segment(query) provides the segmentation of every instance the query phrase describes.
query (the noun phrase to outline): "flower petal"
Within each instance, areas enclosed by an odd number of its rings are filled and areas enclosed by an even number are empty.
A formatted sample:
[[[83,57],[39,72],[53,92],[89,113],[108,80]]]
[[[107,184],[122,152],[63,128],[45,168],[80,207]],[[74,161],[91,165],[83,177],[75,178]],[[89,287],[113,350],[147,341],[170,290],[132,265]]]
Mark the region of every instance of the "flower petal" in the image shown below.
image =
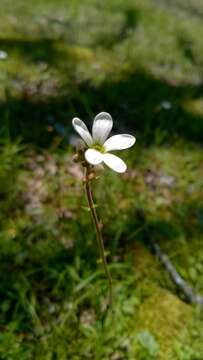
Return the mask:
[[[79,119],[79,118],[76,117],[72,119],[72,124],[76,132],[78,133],[88,146],[91,146],[93,142],[92,137],[90,134],[88,129],[84,122]]]
[[[93,165],[97,165],[101,163],[103,160],[103,154],[98,151],[94,149],[89,149],[85,151],[85,158],[87,161],[89,163]]]
[[[107,138],[113,126],[113,122],[112,118],[110,114],[105,112],[100,112],[95,118],[93,124],[92,131],[93,141],[96,143],[103,144]]]
[[[119,134],[121,135],[117,135],[113,136],[106,140],[106,141],[104,144],[104,146],[106,151],[119,150],[130,148],[132,146],[133,146],[136,140],[134,136],[126,134]]]
[[[116,156],[112,154],[103,154],[103,160],[105,164],[115,171],[119,173],[122,173],[126,171],[127,167],[123,160]]]

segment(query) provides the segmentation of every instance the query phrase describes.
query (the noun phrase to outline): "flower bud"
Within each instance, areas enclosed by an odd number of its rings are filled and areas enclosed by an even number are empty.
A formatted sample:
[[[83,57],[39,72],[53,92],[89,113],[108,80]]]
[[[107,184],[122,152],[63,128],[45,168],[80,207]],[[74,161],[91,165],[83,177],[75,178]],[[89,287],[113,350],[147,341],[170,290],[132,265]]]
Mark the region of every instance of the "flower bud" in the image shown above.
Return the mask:
[[[95,177],[95,173],[94,172],[90,172],[92,173],[88,174],[88,180],[93,180]]]
[[[79,139],[77,142],[76,147],[77,152],[83,152],[84,153],[86,146],[83,140]]]
[[[72,160],[73,162],[78,163],[79,161],[79,155],[77,153],[73,155]]]

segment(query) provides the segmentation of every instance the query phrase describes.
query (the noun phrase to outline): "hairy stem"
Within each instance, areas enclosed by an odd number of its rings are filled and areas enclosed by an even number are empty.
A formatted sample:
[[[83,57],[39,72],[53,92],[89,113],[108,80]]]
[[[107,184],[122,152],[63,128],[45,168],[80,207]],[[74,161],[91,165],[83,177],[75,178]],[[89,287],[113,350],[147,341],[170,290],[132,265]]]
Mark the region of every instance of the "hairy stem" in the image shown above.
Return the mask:
[[[97,241],[101,259],[108,282],[109,288],[109,300],[108,305],[111,309],[112,307],[112,302],[113,298],[112,291],[112,280],[111,275],[109,271],[105,253],[104,243],[101,231],[101,225],[98,219],[97,213],[95,207],[92,194],[91,183],[91,179],[89,178],[90,172],[89,168],[87,167],[85,171],[85,190],[89,207],[89,208],[91,212],[92,220],[95,228]]]

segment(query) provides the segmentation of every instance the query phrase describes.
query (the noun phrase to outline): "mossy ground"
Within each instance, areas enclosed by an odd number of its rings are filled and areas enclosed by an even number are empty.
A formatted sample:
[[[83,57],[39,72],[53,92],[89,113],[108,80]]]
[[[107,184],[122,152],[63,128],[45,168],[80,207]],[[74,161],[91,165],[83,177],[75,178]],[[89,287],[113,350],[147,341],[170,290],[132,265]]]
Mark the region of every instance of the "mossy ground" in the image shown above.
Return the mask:
[[[174,1],[142,0],[112,1],[36,0],[34,5],[26,1],[2,0],[0,14],[0,49],[4,58],[0,59],[0,136],[1,140],[0,171],[0,358],[13,360],[42,359],[62,359],[203,360],[203,323],[202,310],[186,303],[177,290],[164,269],[151,252],[147,233],[162,247],[181,274],[203,296],[203,187],[202,183],[203,163],[202,143],[203,137],[203,93],[202,89],[203,37],[203,7],[201,1]],[[137,146],[121,154],[128,164],[128,172],[121,176],[107,170],[94,181],[95,197],[104,226],[103,231],[114,283],[115,316],[104,316],[103,309],[106,301],[107,285],[99,263],[95,239],[83,192],[81,167],[72,162],[73,147],[66,143],[72,141],[71,118],[76,115],[88,121],[101,110],[110,112],[115,120],[115,130],[133,132],[137,138]]]

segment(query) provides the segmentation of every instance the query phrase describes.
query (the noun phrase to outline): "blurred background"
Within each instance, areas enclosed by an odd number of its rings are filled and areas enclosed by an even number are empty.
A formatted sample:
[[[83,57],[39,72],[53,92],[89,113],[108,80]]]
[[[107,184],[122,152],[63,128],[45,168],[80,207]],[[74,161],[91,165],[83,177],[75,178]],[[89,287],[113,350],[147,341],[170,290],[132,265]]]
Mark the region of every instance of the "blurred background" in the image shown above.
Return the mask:
[[[1,0],[0,13],[0,317],[0,359],[13,360],[37,359],[42,360],[88,359],[117,360],[203,360],[203,321],[202,308],[191,304],[177,289],[166,270],[153,253],[151,243],[156,242],[167,255],[184,280],[203,296],[203,111],[203,2],[199,0],[68,0],[37,0],[33,3],[25,0]],[[136,146],[120,154],[128,165],[128,171],[121,176],[108,169],[93,183],[98,212],[104,225],[103,232],[111,272],[114,280],[115,320],[103,312],[106,300],[107,284],[98,257],[95,236],[84,196],[82,180],[83,174],[80,166],[72,162],[75,138],[71,123],[73,117],[78,116],[90,126],[95,115],[101,111],[109,112],[114,120],[114,131],[131,133],[137,137]]]

